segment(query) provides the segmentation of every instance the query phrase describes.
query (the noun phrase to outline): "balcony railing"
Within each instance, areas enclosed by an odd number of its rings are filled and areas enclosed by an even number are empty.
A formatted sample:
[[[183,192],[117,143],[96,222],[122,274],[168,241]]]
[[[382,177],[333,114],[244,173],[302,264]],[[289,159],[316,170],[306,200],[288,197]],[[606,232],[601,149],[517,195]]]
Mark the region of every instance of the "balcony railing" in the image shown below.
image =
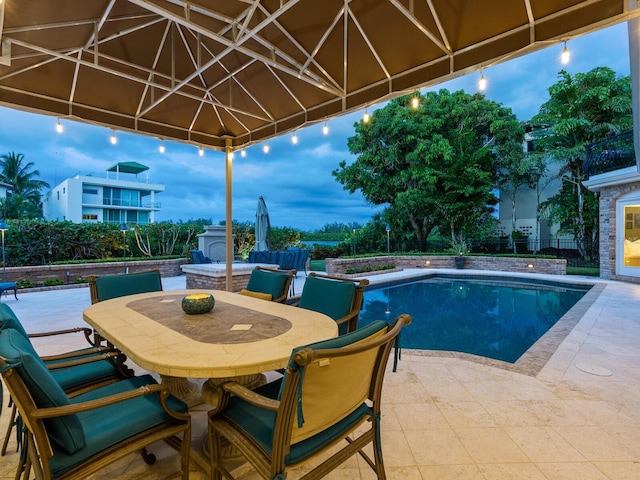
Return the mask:
[[[633,131],[631,130],[621,134],[603,139],[587,146],[587,152],[583,167],[584,172],[587,179],[591,176],[605,173],[636,165],[636,160],[633,139]]]

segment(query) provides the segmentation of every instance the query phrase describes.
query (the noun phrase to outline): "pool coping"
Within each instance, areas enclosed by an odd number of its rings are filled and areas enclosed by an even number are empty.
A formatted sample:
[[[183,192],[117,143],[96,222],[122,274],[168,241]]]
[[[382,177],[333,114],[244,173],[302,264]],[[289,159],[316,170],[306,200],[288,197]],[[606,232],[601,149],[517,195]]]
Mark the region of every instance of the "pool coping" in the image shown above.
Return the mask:
[[[477,355],[462,352],[442,350],[432,350],[402,349],[402,353],[414,356],[455,358],[535,377],[539,373],[566,338],[605,289],[607,284],[596,279],[572,278],[549,278],[549,276],[530,275],[519,275],[508,272],[485,271],[461,272],[445,271],[414,272],[410,275],[403,277],[397,277],[372,283],[372,288],[381,287],[385,285],[406,281],[439,276],[444,278],[459,277],[475,278],[482,277],[498,277],[506,279],[528,279],[558,284],[570,284],[592,286],[579,301],[568,311],[514,363],[507,362]]]

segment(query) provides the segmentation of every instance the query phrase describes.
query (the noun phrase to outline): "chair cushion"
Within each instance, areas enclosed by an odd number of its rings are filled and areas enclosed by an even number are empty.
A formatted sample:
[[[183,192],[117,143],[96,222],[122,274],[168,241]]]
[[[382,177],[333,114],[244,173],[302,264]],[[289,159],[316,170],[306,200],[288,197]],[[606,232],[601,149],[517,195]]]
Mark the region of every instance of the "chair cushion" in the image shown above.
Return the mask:
[[[50,373],[63,390],[67,391],[80,386],[97,382],[104,379],[115,377],[119,372],[113,363],[106,359],[83,364],[76,365],[69,367],[51,369]],[[48,367],[58,362],[44,362]],[[89,357],[96,354],[92,354],[85,357]],[[84,357],[74,357],[78,359]]]
[[[152,394],[105,407],[77,414],[85,431],[86,445],[80,450],[71,455],[66,452],[54,449],[54,454],[50,463],[55,478],[75,465],[116,444],[141,432],[174,420],[163,410],[156,394]],[[135,389],[145,385],[149,385],[158,383],[149,374],[124,380],[91,391],[72,398],[71,403],[80,403]],[[169,408],[176,411],[186,413],[189,409],[184,403],[173,396],[169,396],[166,401]]]
[[[273,297],[272,296],[271,294],[264,293],[251,291],[246,289],[242,289],[239,293],[243,295],[261,299],[264,300],[271,301]]]
[[[277,298],[283,295],[284,287],[288,277],[286,273],[274,272],[266,272],[268,271],[254,269],[251,274],[246,289],[255,292],[270,294],[272,298]]]
[[[0,328],[11,328],[18,331],[27,338],[28,335],[23,326],[11,308],[6,304],[0,302]]]
[[[10,365],[14,366],[32,397],[36,405],[41,408],[69,405],[69,399],[63,390],[50,373],[46,366],[34,350],[28,339],[18,331],[11,329],[3,329],[0,335],[0,353]],[[53,418],[44,420],[49,437],[54,444],[67,453],[72,454],[83,448],[85,444],[85,437],[83,429],[77,415],[69,415],[61,417]]]
[[[158,272],[145,272],[140,273],[117,275],[109,275],[96,278],[95,282],[99,300],[102,301],[123,296],[156,291],[162,291],[162,286],[160,276]]]
[[[309,276],[305,281],[299,304],[300,307],[322,313],[336,320],[340,319],[350,312],[356,288],[355,283],[348,281],[342,281],[312,276]]]

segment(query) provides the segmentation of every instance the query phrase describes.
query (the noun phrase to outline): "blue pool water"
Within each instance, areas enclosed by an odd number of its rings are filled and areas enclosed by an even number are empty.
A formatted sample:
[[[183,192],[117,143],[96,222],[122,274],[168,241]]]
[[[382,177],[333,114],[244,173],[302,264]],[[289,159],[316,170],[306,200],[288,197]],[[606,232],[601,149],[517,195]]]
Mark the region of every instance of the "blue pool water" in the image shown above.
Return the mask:
[[[359,325],[365,325],[376,319],[395,319],[400,313],[410,313],[413,322],[402,332],[402,347],[411,349],[456,351],[478,355],[508,362],[514,362],[557,322],[589,289],[591,285],[543,284],[524,283],[516,280],[493,279],[466,279],[437,276],[401,284],[394,284],[366,290]]]

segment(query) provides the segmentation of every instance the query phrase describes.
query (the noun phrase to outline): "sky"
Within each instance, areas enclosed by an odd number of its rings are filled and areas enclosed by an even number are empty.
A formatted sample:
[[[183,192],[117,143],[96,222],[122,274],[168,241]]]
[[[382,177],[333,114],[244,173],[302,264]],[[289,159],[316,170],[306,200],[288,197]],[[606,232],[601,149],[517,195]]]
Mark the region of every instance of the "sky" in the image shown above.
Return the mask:
[[[155,197],[162,207],[156,214],[156,221],[187,221],[191,219],[210,219],[215,226],[225,219],[225,153],[207,150],[201,158],[195,146],[165,140],[165,153],[159,153],[160,142],[157,138],[117,131],[118,145],[110,144],[111,129],[63,119],[64,133],[56,133],[57,118],[0,107],[0,154],[12,152],[23,154],[27,162],[33,162],[42,179],[53,187],[67,178],[92,173],[101,174],[117,162],[136,161],[149,167],[149,181],[165,185],[165,191]],[[236,154],[233,163],[233,219],[242,222],[254,222],[258,198],[263,195],[268,208],[271,225],[313,231],[331,223],[366,224],[382,207],[369,205],[358,192],[350,195],[331,174],[342,160],[354,161],[347,148],[347,138],[355,134],[354,123],[361,120],[364,110],[328,121],[329,135],[323,135],[321,123],[298,130],[298,145],[292,145],[290,133],[269,141],[270,153],[263,153],[261,143],[248,148],[245,158]],[[561,65],[560,58],[563,44],[556,45],[482,70],[487,82],[485,96],[511,109],[521,122],[530,119],[548,98],[548,88],[556,82],[558,73],[563,68],[572,74],[588,71],[597,66],[608,66],[621,75],[630,75],[627,24],[623,23],[568,41],[567,46],[571,53],[569,65]],[[469,93],[477,92],[480,73],[474,73],[428,89],[464,90]],[[369,106],[369,113],[385,105]]]

